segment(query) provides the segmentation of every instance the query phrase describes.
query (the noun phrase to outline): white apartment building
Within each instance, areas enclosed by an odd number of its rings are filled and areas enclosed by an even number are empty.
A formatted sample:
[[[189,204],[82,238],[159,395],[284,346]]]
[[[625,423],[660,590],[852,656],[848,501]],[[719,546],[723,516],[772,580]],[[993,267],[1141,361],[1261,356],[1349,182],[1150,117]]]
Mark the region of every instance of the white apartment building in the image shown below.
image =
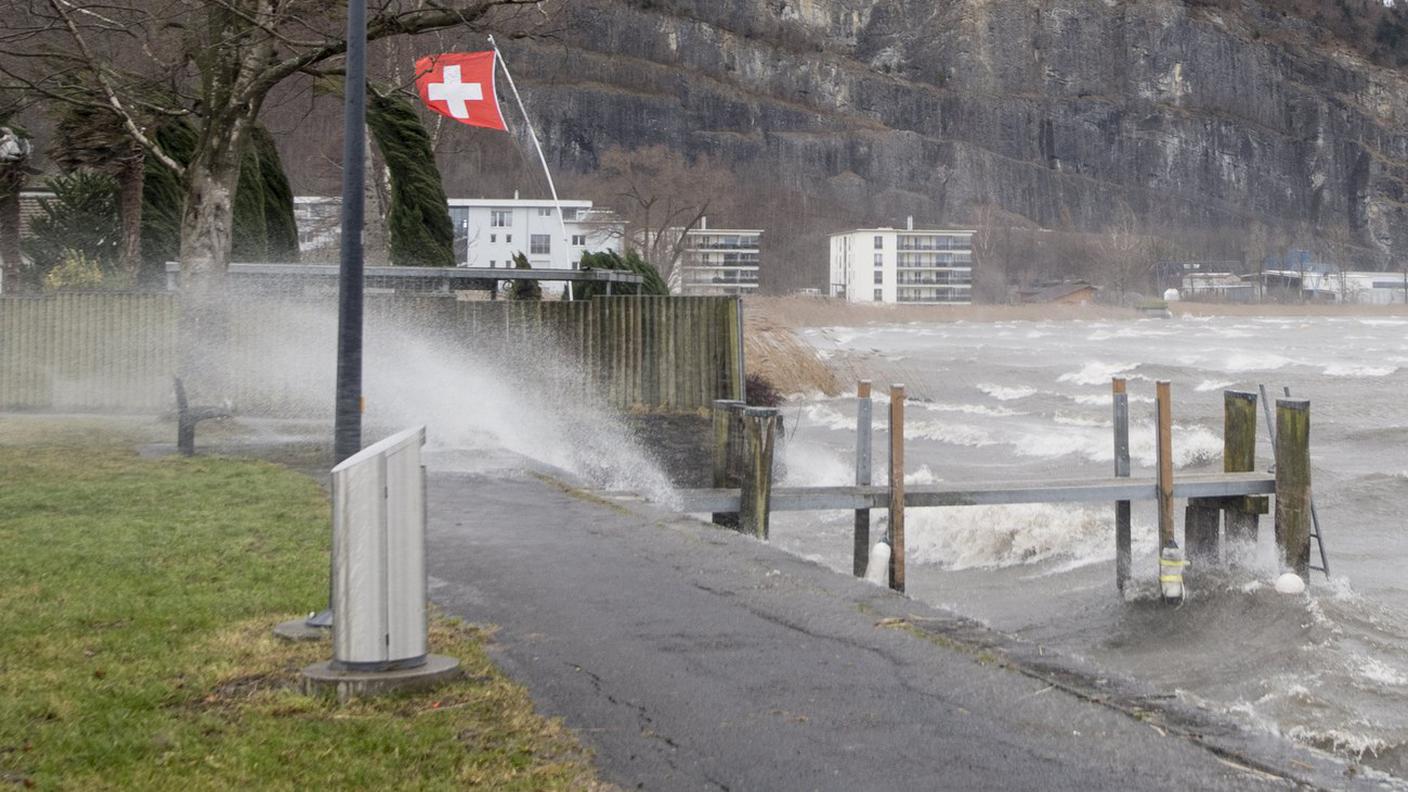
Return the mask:
[[[916,304],[967,304],[972,302],[972,230],[933,230],[913,229],[911,221],[906,229],[883,228],[861,229],[830,235],[830,295],[852,302]]]
[[[680,260],[671,278],[670,288],[673,293],[690,296],[743,295],[756,293],[759,281],[760,248],[763,229],[709,229],[706,217],[701,219],[699,225],[685,234],[685,242]],[[672,229],[677,238],[680,229]]]
[[[553,201],[545,199],[520,199],[516,196],[510,199],[448,199],[448,209],[455,229],[454,252],[459,266],[474,267],[510,268],[514,253],[523,252],[535,269],[570,269],[577,263],[584,251],[623,250],[624,224],[613,212],[593,208],[589,200],[562,200],[563,224],[559,222]],[[321,256],[336,260],[340,226],[340,198],[295,197],[295,216],[299,230],[300,249],[305,258]]]
[[[512,258],[515,253],[523,252],[534,269],[570,269],[579,261],[583,252],[610,250],[623,253],[624,223],[612,213],[595,209],[589,200],[562,200],[563,223],[560,223],[552,200],[534,199],[449,199],[449,211],[456,230],[455,253],[462,266],[498,268],[513,266]],[[567,227],[565,239],[562,230],[563,224]]]

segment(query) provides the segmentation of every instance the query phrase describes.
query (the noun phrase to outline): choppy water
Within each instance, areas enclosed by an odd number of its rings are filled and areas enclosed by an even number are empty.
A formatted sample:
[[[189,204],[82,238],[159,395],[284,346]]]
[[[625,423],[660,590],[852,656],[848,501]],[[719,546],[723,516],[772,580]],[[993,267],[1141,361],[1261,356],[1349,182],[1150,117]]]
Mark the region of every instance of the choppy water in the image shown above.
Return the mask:
[[[1288,597],[1270,590],[1275,574],[1270,517],[1263,517],[1260,544],[1242,554],[1242,568],[1191,570],[1189,600],[1179,609],[1155,601],[1155,518],[1151,508],[1134,505],[1134,592],[1124,601],[1114,591],[1113,506],[972,507],[912,510],[907,523],[909,593],[1009,631],[1175,690],[1176,694],[1259,727],[1360,756],[1371,765],[1408,777],[1408,399],[1408,318],[1222,318],[1203,319],[916,324],[808,330],[802,335],[837,367],[880,383],[904,382],[913,401],[907,416],[907,479],[916,482],[1110,476],[1113,460],[1109,378],[1118,374],[1130,379],[1132,456],[1136,474],[1153,475],[1153,381],[1173,381],[1176,462],[1181,470],[1220,469],[1222,388],[1287,385],[1312,403],[1313,488],[1329,550],[1333,580],[1314,572],[1308,595]],[[853,478],[854,400],[812,397],[788,404],[787,484],[848,484]],[[773,541],[843,570],[850,570],[850,513],[775,515]],[[876,408],[876,449],[885,446],[883,394]],[[1263,428],[1257,462],[1264,467],[1271,454]]]

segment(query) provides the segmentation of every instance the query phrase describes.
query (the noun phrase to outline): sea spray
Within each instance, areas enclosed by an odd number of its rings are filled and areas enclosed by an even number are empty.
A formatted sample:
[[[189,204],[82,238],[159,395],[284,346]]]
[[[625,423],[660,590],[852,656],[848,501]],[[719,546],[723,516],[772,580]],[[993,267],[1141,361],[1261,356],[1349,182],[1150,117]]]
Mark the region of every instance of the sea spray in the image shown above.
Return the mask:
[[[425,423],[432,449],[499,449],[560,468],[596,487],[633,490],[664,503],[674,503],[674,489],[659,465],[632,434],[617,413],[599,399],[574,358],[562,352],[550,336],[518,337],[503,345],[482,343],[453,320],[438,322],[417,312],[423,301],[401,300],[379,304],[370,300],[364,336],[363,393],[366,400],[366,433]],[[252,402],[235,406],[243,414],[330,420],[333,406],[337,312],[330,301],[254,302],[234,345],[220,354],[244,392],[258,395]]]

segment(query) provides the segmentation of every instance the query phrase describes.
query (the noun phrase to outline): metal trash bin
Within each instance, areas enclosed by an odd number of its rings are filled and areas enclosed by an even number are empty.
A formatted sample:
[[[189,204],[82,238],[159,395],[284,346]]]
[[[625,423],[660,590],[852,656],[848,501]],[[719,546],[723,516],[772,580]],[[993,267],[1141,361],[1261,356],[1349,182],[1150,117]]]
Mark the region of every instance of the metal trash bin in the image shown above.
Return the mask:
[[[332,470],[333,514],[333,668],[341,670],[380,671],[419,667],[427,661],[427,590],[424,541],[426,516],[425,473],[421,458],[425,426],[399,432],[346,459]]]

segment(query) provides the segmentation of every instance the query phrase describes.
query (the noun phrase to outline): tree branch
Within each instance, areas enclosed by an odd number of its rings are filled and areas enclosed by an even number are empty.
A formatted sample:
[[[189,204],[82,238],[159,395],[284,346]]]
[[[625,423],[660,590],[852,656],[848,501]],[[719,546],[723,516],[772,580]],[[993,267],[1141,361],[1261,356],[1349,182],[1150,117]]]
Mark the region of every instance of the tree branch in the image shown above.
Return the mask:
[[[69,0],[49,0],[50,5],[61,18],[85,59],[88,70],[92,72],[103,92],[108,105],[119,117],[130,134],[162,164],[178,174],[184,174],[185,168],[161,148],[156,141],[145,134],[119,99],[115,89],[108,77],[96,60],[77,26],[64,8]]]

